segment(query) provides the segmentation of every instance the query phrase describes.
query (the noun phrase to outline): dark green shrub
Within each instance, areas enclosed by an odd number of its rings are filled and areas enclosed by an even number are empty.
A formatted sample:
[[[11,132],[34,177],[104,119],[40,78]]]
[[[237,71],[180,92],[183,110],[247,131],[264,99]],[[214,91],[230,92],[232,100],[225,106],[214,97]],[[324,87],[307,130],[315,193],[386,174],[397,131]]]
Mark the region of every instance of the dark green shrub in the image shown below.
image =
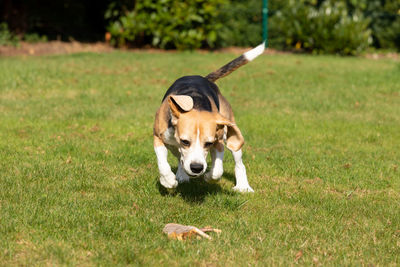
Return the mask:
[[[215,19],[222,5],[227,0],[190,0],[186,1],[174,0],[144,0],[136,2],[135,6],[133,10],[125,13],[116,20],[112,21],[107,28],[112,37],[111,42],[116,45],[121,46],[128,44],[139,46],[150,44],[155,47],[166,48],[189,49],[198,48],[203,46],[214,47],[217,39],[217,33],[223,24]],[[115,14],[115,11],[111,10],[108,14]]]
[[[363,10],[365,14],[371,20],[370,27],[372,31],[373,45],[378,48],[387,48],[391,49],[396,48],[400,51],[400,0],[372,0],[368,1],[364,0],[366,3]]]
[[[14,34],[9,31],[8,26],[6,23],[0,23],[0,45],[5,45],[18,46],[19,42],[19,39]]]
[[[218,18],[224,25],[218,32],[218,46],[226,47],[229,46],[256,46],[262,42],[262,15],[261,11],[262,7],[262,0],[250,0],[246,1],[240,0],[231,0],[228,4],[224,5]]]
[[[400,49],[400,0],[342,0],[340,1],[345,2],[350,12],[359,11],[363,13],[370,21],[369,28],[372,30],[373,46],[377,48],[387,48],[391,49],[395,48]]]
[[[187,49],[202,47],[248,46],[254,46],[260,43],[262,34],[261,18],[262,0],[213,0],[209,1],[201,0],[178,1],[174,0],[148,0],[132,2],[126,0],[114,1],[105,15],[110,21],[108,28],[112,35],[112,42],[117,45],[133,44],[137,46],[150,45],[157,47]],[[391,48],[400,47],[400,0],[269,0],[269,47],[281,49],[298,49],[315,53],[357,54],[373,43],[374,47]]]
[[[288,6],[277,12],[270,22],[272,32],[278,33],[282,35],[271,43],[277,45],[287,48],[295,47],[316,53],[323,53],[356,54],[367,48],[371,40],[368,25],[369,21],[363,17],[362,13],[357,9],[350,13],[345,3],[341,1],[325,1],[320,5],[315,1],[302,0],[298,1],[292,0],[287,1]]]
[[[47,42],[48,40],[47,36],[43,35],[42,36],[36,33],[28,33],[23,35],[23,40],[29,43],[36,43],[43,42]]]
[[[356,53],[364,48],[369,43],[366,43],[368,33],[366,29],[370,29],[374,47],[383,48],[400,48],[400,0],[307,0],[294,1],[286,0],[269,0],[269,46],[280,49],[293,48],[296,44],[305,50],[310,51],[334,53],[339,50],[339,53],[348,54]],[[251,0],[247,1],[231,0],[229,5],[225,5],[220,16],[225,25],[219,33],[218,45],[223,46],[254,46],[256,42],[254,39],[261,38],[261,1]],[[330,16],[323,12],[330,8]],[[311,19],[307,18],[312,14],[317,16]],[[347,44],[346,49],[340,48]],[[305,33],[310,38],[304,38]]]

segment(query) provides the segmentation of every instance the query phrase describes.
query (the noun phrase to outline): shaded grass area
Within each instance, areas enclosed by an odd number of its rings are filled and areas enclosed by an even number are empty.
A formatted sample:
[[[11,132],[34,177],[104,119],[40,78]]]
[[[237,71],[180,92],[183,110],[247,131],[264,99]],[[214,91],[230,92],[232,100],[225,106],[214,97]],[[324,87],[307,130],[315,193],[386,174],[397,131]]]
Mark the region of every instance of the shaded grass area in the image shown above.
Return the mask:
[[[162,54],[114,52],[109,54],[79,54],[59,56],[0,58],[0,265],[110,265],[114,264],[213,265],[289,265],[298,263],[308,265],[398,265],[400,261],[400,169],[400,65],[394,61],[323,56],[265,55],[218,82],[221,90],[232,104],[238,124],[245,138],[244,157],[250,184],[256,190],[255,194],[236,194],[231,189],[234,185],[233,158],[226,152],[223,180],[218,184],[207,184],[200,180],[178,186],[177,194],[167,195],[158,184],[158,172],[152,145],[152,127],[154,114],[166,89],[180,76],[192,74],[207,74],[236,56],[229,54],[168,53]],[[212,240],[170,241],[161,232],[164,225],[170,222],[201,226],[211,225],[224,231]],[[171,166],[176,167],[176,161],[171,157]]]

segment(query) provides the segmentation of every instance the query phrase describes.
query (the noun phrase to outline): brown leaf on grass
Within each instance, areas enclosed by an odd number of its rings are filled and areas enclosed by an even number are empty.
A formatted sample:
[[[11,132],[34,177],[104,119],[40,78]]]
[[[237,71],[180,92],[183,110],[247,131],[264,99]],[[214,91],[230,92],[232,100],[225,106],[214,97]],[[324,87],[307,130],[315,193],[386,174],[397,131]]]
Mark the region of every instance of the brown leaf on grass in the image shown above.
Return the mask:
[[[394,164],[393,166],[393,170],[396,171],[397,171],[398,167],[398,165]]]
[[[100,131],[101,129],[97,124],[93,126],[90,130],[90,132],[94,133]]]
[[[176,239],[181,241],[186,239],[195,238],[200,239],[203,237],[208,239],[211,240],[212,238],[204,232],[216,232],[220,234],[221,230],[212,228],[211,227],[207,227],[200,229],[196,227],[192,226],[187,226],[179,224],[171,223],[165,225],[163,232],[167,234],[170,239]]]
[[[201,231],[206,232],[217,232],[215,233],[220,234],[222,231],[219,229],[212,228],[211,226],[207,226],[205,227],[200,229]]]
[[[343,168],[348,169],[353,165],[351,163],[347,163],[343,165]]]
[[[301,250],[297,252],[295,256],[295,261],[297,261],[303,256],[303,252]]]

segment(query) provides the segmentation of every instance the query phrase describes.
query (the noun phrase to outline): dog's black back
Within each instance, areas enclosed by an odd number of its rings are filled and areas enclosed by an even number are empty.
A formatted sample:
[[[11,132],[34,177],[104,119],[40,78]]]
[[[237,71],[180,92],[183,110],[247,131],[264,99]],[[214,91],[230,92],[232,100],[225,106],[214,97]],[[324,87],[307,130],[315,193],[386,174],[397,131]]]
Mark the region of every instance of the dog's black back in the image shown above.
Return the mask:
[[[199,110],[212,111],[212,107],[209,99],[213,99],[218,111],[220,106],[218,96],[219,90],[216,84],[199,75],[195,75],[193,76],[186,76],[182,77],[175,81],[167,91],[163,98],[163,102],[166,97],[172,94],[175,95],[187,95],[192,97],[194,105],[193,109]]]

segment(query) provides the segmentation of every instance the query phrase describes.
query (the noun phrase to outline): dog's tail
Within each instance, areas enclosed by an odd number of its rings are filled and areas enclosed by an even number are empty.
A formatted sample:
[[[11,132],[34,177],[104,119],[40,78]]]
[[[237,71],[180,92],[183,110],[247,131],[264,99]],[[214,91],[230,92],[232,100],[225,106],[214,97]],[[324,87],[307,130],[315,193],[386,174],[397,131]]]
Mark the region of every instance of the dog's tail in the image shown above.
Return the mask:
[[[205,78],[212,82],[214,82],[219,79],[230,74],[231,73],[235,70],[256,58],[256,57],[260,55],[264,52],[265,46],[265,42],[258,46],[246,52],[240,56],[223,66],[217,70],[207,75]]]

